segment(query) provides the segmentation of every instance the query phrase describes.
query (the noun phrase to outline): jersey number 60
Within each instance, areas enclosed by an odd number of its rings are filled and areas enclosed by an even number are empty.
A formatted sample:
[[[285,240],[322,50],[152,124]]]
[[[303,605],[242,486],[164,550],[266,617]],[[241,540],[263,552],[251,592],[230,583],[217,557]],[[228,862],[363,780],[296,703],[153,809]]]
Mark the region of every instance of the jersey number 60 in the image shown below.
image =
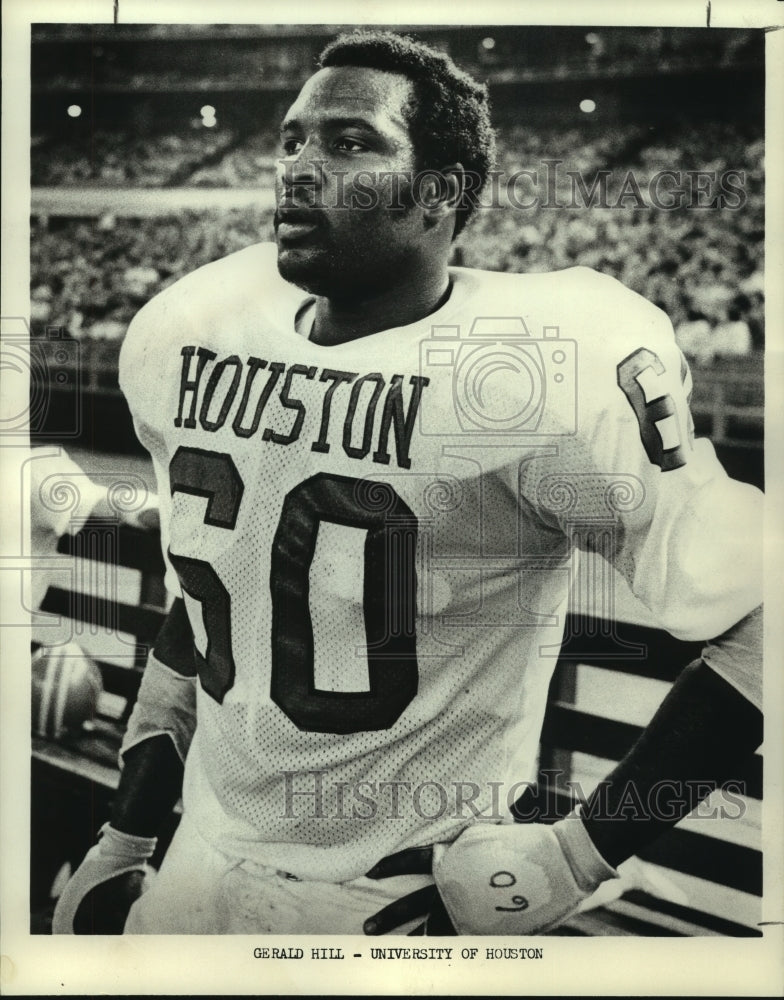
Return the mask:
[[[301,730],[342,734],[391,728],[417,693],[416,620],[417,579],[416,574],[417,518],[390,485],[320,472],[299,484],[285,496],[271,551],[270,587],[272,604],[270,697]],[[365,530],[363,600],[369,690],[344,692],[320,690],[315,687],[313,630],[309,600],[309,573],[322,520]],[[203,689],[220,704],[233,685],[236,673],[231,640],[231,596],[213,567],[206,561],[168,552],[184,591],[200,604],[208,643],[204,656],[196,649],[197,669]],[[180,446],[170,464],[170,489],[207,498],[204,524],[233,531],[245,488],[230,454]],[[356,656],[355,648],[347,643],[342,656]]]

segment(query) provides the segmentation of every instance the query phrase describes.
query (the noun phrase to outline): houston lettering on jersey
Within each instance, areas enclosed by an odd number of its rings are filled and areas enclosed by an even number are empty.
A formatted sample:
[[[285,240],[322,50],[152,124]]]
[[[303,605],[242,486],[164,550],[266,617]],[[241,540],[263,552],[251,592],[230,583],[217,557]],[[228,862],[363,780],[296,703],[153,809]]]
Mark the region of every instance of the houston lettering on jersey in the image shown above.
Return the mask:
[[[372,461],[384,465],[390,464],[389,439],[393,433],[397,466],[407,469],[411,467],[410,443],[423,389],[430,383],[427,377],[412,375],[407,379],[411,388],[407,405],[402,392],[406,376],[394,373],[388,381],[380,372],[364,373],[264,360],[251,355],[243,362],[237,354],[218,360],[214,351],[188,344],[181,349],[182,363],[178,410],[173,426],[215,432],[228,424],[236,437],[249,438],[258,433],[265,411],[270,425],[261,431],[261,440],[287,446],[299,439],[307,416],[307,403],[298,397],[297,383],[309,382],[319,387],[320,424],[317,436],[311,443],[311,451],[328,453],[333,445],[340,446],[348,457],[359,460],[367,457],[375,440]],[[349,396],[343,421],[332,419],[335,395]],[[362,429],[361,444],[355,444],[354,425]]]

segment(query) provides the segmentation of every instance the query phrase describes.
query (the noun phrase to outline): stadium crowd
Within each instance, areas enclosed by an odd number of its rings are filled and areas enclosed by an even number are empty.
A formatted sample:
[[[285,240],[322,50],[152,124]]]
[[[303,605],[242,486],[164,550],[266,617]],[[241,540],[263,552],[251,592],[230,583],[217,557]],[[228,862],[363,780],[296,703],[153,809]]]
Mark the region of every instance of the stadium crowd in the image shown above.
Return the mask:
[[[634,124],[605,129],[581,127],[526,127],[514,124],[501,129],[498,167],[502,192],[507,179],[524,170],[530,187],[514,186],[515,203],[492,196],[455,249],[455,263],[500,270],[543,271],[583,264],[611,274],[667,311],[684,350],[696,361],[708,364],[715,356],[744,354],[763,345],[763,143],[759,136],[730,126],[705,124],[698,132],[684,124],[661,133]],[[258,240],[272,237],[270,211],[187,212],[176,216],[137,219],[108,215],[93,219],[34,219],[32,245],[32,321],[36,334],[49,326],[63,327],[74,338],[119,343],[134,312],[157,291],[196,267]],[[131,140],[121,132],[94,134],[89,161],[77,145],[42,143],[33,149],[33,184],[90,183],[165,186],[175,178],[184,186],[225,187],[269,186],[275,163],[275,139],[267,132],[240,138],[225,129],[201,130],[188,136],[162,136]],[[685,193],[680,205],[664,209],[650,200],[656,175],[674,170]],[[603,203],[586,194],[601,171],[608,171]],[[704,171],[703,192],[695,194],[689,171]],[[734,189],[720,187],[728,171],[734,172]],[[726,200],[723,209],[714,204],[717,194]],[[661,189],[672,195],[673,183]]]
[[[197,118],[191,132],[139,136],[125,131],[91,130],[70,138],[50,139],[43,135],[34,135],[31,162],[32,186],[89,185],[157,187],[168,186],[182,179],[183,183],[192,183],[190,176],[203,163],[223,154],[235,139],[234,133],[224,128],[215,131],[203,128]]]

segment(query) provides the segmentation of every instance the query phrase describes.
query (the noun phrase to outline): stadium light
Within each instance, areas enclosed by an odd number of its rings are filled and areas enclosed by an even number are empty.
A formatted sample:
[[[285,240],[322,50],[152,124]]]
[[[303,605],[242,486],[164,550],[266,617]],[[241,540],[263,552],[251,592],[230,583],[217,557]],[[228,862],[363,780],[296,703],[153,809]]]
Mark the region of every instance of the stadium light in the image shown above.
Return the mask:
[[[217,125],[216,114],[216,109],[211,105],[205,105],[200,108],[201,122],[203,127],[211,128]]]

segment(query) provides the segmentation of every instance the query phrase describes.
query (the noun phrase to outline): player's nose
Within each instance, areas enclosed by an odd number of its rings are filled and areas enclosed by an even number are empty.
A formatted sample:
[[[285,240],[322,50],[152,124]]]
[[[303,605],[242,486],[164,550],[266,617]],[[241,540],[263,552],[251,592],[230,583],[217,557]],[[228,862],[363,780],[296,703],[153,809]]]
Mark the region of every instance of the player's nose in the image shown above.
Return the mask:
[[[306,143],[297,153],[278,160],[277,181],[279,196],[301,202],[308,202],[307,192],[318,193],[323,185],[325,160],[314,147]]]

